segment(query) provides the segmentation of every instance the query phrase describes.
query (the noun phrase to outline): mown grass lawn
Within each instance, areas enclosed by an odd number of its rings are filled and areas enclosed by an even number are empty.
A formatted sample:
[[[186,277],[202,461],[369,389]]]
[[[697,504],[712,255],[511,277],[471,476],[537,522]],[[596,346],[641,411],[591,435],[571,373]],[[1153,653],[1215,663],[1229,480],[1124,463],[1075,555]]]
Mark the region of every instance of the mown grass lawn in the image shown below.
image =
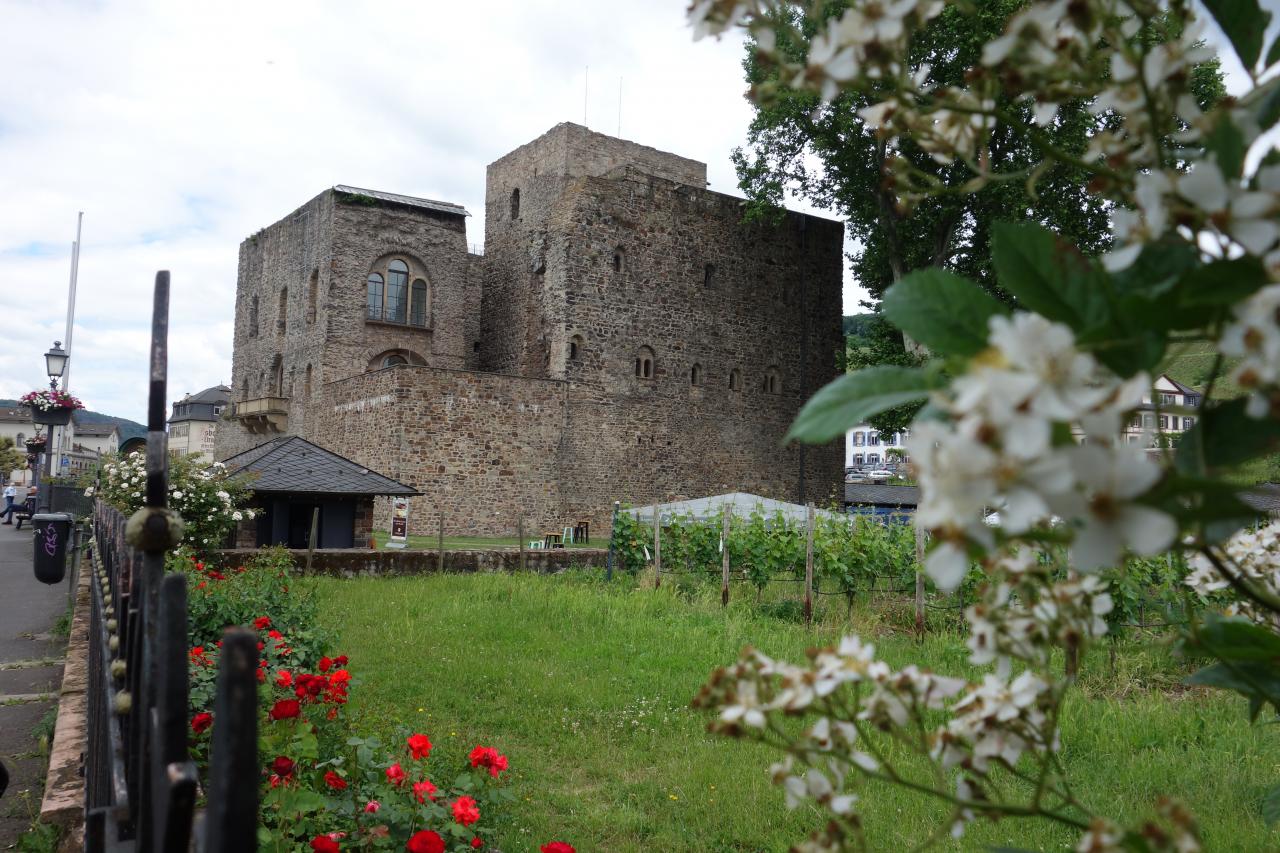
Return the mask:
[[[391,736],[400,725],[427,732],[445,754],[460,756],[475,743],[493,744],[509,754],[516,800],[496,842],[507,853],[530,850],[551,839],[568,840],[580,851],[782,851],[816,825],[815,813],[805,808],[789,813],[765,773],[775,755],[756,746],[708,736],[704,716],[687,705],[712,668],[731,660],[747,642],[774,656],[800,658],[804,649],[848,631],[843,606],[833,604],[816,630],[762,615],[746,599],[723,612],[710,595],[689,600],[668,590],[639,589],[628,579],[608,586],[573,576],[485,575],[319,581],[323,623],[333,627],[359,681],[352,701],[362,729]],[[1195,805],[1209,850],[1280,850],[1280,832],[1269,832],[1258,815],[1262,791],[1280,781],[1280,755],[1274,727],[1246,724],[1243,699],[1177,687],[1186,670],[1156,643],[1122,645],[1115,676],[1102,652],[1085,661],[1082,687],[1063,718],[1064,755],[1082,801],[1121,819],[1148,813],[1159,794],[1173,794]],[[909,850],[933,829],[945,810],[915,795],[875,786],[864,791],[860,806],[872,850]],[[880,654],[896,667],[914,661],[941,670],[971,674],[960,634],[934,635],[919,645],[876,610],[854,610],[852,630],[875,636]],[[1045,823],[1008,822],[976,826],[948,849],[983,849],[990,844],[1059,851],[1075,843],[1071,834]]]

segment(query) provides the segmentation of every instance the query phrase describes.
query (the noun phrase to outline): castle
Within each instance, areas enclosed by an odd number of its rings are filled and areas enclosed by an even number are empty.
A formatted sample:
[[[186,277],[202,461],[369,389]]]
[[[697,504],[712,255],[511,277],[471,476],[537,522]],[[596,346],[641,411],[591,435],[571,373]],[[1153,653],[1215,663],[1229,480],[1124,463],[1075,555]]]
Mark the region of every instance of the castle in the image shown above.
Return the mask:
[[[337,185],[243,242],[239,253],[231,407],[217,433],[216,457],[224,459],[285,433],[301,436],[421,491],[411,502],[410,533],[435,533],[442,512],[448,534],[512,535],[519,517],[533,535],[583,520],[606,531],[613,501],[637,504],[742,490],[785,500],[830,501],[842,478],[842,446],[782,446],[782,439],[804,400],[835,375],[841,337],[842,224],[789,211],[776,223],[743,221],[744,201],[707,190],[705,164],[564,123],[487,166],[484,255],[468,252],[465,209],[453,204]],[[375,524],[386,529],[389,508],[381,506]]]

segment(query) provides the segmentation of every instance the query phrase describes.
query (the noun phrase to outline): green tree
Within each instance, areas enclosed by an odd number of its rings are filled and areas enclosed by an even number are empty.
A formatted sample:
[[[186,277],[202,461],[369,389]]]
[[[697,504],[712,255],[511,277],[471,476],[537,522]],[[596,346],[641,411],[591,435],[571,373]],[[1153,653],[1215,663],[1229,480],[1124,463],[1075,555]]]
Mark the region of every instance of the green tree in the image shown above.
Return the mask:
[[[7,478],[13,470],[23,468],[26,463],[25,452],[17,448],[13,439],[6,436],[0,438],[0,474]]]
[[[743,63],[757,107],[745,148],[733,152],[741,187],[753,202],[748,215],[767,216],[782,205],[787,190],[843,217],[856,246],[850,256],[853,274],[876,303],[891,284],[913,270],[939,265],[969,277],[1007,301],[991,273],[991,226],[998,220],[1033,220],[1045,225],[1086,254],[1095,255],[1110,247],[1108,201],[1089,189],[1092,172],[1059,159],[1049,164],[1020,130],[1034,121],[1030,104],[1002,99],[998,106],[1017,119],[1018,128],[998,122],[979,156],[995,175],[974,193],[970,184],[976,175],[965,162],[939,163],[907,137],[885,139],[865,124],[857,111],[883,99],[885,93],[866,88],[844,91],[826,105],[812,89],[795,90],[780,79],[776,64],[757,52],[752,40]],[[926,76],[926,88],[965,87],[965,74],[978,64],[982,46],[1003,32],[1009,16],[1026,5],[1026,0],[984,0],[968,15],[951,5],[913,41],[909,64]],[[1062,104],[1044,134],[1057,149],[1078,159],[1084,155],[1090,137],[1111,119],[1094,116],[1081,100]],[[778,57],[803,63],[821,23],[789,5],[773,17]],[[901,204],[902,193],[887,165],[896,157],[906,159],[936,190],[909,207]],[[1217,60],[1196,69],[1198,99],[1205,104],[1218,100],[1223,91]],[[840,0],[823,5],[823,21],[842,14],[848,3]]]

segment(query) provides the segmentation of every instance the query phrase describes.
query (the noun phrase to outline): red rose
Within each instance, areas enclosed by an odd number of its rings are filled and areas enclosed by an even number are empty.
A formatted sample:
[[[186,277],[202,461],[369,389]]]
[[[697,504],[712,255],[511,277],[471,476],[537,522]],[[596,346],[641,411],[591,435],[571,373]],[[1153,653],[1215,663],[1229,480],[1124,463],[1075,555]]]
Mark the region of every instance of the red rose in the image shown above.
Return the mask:
[[[476,836],[470,840],[470,846],[474,849],[479,849],[483,847],[484,842],[480,837]]]
[[[347,788],[348,784],[346,780],[335,772],[330,770],[325,773],[323,778],[328,787],[335,790],[343,790]]]
[[[464,826],[468,826],[478,821],[480,817],[480,813],[475,800],[468,796],[460,796],[451,806],[452,811],[455,821]]]
[[[263,630],[269,628],[271,625],[271,619],[267,616],[260,616],[254,620],[254,627],[258,630]]]
[[[339,843],[328,835],[317,835],[310,843],[311,849],[317,853],[339,853],[340,849]]]
[[[364,812],[369,813],[376,813],[380,808],[380,802],[376,800],[369,800],[364,807]]]
[[[508,766],[508,758],[500,753],[495,748],[478,745],[470,752],[471,767],[484,767],[488,769],[492,777],[497,778],[501,772],[506,770]]]
[[[268,637],[272,639],[279,640],[283,640],[283,634],[277,630],[273,629],[268,632]]]
[[[286,756],[277,756],[273,761],[271,765],[271,770],[281,777],[287,777],[291,775],[295,767],[295,763]]]
[[[415,733],[407,739],[406,743],[411,753],[412,758],[417,759],[424,759],[428,757],[432,748],[432,744],[427,736],[419,733]]]
[[[202,712],[197,714],[192,718],[191,727],[195,734],[202,734],[210,728],[213,722],[213,718],[211,714],[206,712]]]
[[[196,587],[197,590],[200,590],[206,588],[207,584],[207,582],[202,580]]]
[[[284,699],[276,702],[270,712],[270,718],[273,720],[279,720],[298,717],[300,713],[300,705],[297,700],[289,699]]]
[[[325,656],[319,660],[318,667],[321,672],[327,672],[333,667],[333,661],[329,657]]]
[[[344,654],[336,657],[333,660],[334,665],[341,667],[345,667],[348,662],[348,656]]]
[[[266,679],[266,671],[264,667],[258,667],[256,670],[256,678],[259,683],[265,683]]]
[[[292,683],[292,676],[290,672],[286,670],[282,670],[277,674],[276,683],[279,687],[286,688],[290,687]]]
[[[196,562],[195,565],[196,570],[201,571],[203,571],[205,565],[201,562]]]
[[[398,762],[386,768],[385,774],[388,781],[397,786],[401,786],[407,775]]]
[[[425,803],[427,797],[434,802],[437,789],[431,781],[425,779],[412,785],[413,792],[416,798],[419,803]]]
[[[553,841],[540,847],[540,853],[576,853],[575,848],[568,843],[560,841]]]
[[[406,850],[410,853],[444,853],[445,847],[444,842],[440,835],[432,831],[423,830],[416,833],[406,841]]]

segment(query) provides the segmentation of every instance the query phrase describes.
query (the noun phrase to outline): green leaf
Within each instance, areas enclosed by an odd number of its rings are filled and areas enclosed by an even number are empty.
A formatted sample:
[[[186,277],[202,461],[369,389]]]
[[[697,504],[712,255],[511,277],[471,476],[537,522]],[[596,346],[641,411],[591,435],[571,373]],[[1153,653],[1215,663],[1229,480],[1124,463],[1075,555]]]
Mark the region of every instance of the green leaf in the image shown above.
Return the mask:
[[[914,271],[886,291],[882,306],[883,315],[895,326],[934,353],[945,356],[972,356],[987,347],[988,321],[992,315],[1008,313],[1008,308],[969,279],[938,268]]]
[[[1280,635],[1258,625],[1243,617],[1221,617],[1210,614],[1195,636],[1196,645],[1202,647],[1219,659],[1242,661],[1280,661]]]
[[[1187,678],[1187,683],[1226,689],[1268,703],[1280,710],[1280,670],[1274,664],[1256,661],[1235,661],[1231,662],[1219,662],[1199,670]]]
[[[1198,266],[1188,272],[1178,281],[1176,290],[1177,298],[1181,305],[1193,308],[1204,306],[1225,306],[1232,305],[1248,297],[1270,282],[1262,260],[1253,256],[1243,256],[1232,260],[1221,260]],[[1204,315],[1200,312],[1201,321]]]
[[[1241,100],[1240,105],[1253,113],[1260,126],[1264,131],[1271,128],[1280,118],[1280,76],[1276,76],[1256,88]]]
[[[1107,325],[1112,315],[1108,300],[1106,274],[1073,248],[1060,242],[1052,232],[1038,224],[999,222],[993,226],[992,257],[998,282],[1003,289],[1014,296],[1022,307],[1069,326],[1079,335],[1089,330]]]
[[[1223,112],[1213,127],[1203,139],[1208,151],[1213,154],[1226,179],[1237,178],[1242,174],[1247,146],[1243,133],[1230,118],[1229,113]]]
[[[1264,795],[1261,804],[1261,813],[1268,827],[1272,826],[1278,821],[1280,821],[1280,784],[1268,790]]]
[[[1265,62],[1266,67],[1273,65],[1280,61],[1280,36],[1279,34],[1272,44],[1267,54]]]
[[[850,427],[886,410],[926,398],[928,391],[945,386],[945,382],[936,370],[884,365],[843,375],[822,388],[804,405],[784,441],[796,440],[808,443],[824,443],[844,434]]]
[[[1247,400],[1239,398],[1203,408],[1195,425],[1180,438],[1176,462],[1181,471],[1199,471],[1202,457],[1205,470],[1211,472],[1217,468],[1233,466],[1280,450],[1280,425],[1272,419],[1253,419],[1245,413]]]
[[[1271,16],[1269,12],[1264,12],[1259,6],[1257,0],[1204,0],[1204,4],[1227,36],[1246,69],[1252,71],[1262,51],[1263,41]]]

